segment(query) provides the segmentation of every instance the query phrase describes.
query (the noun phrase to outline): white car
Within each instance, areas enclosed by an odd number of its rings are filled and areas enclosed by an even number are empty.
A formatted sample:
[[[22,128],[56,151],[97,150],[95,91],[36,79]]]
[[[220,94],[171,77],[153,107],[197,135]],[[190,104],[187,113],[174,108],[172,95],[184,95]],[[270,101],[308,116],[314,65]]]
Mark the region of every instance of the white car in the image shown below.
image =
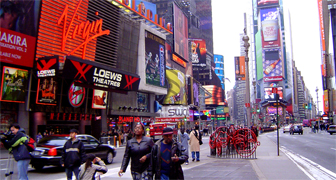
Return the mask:
[[[292,125],[288,125],[284,127],[283,128],[283,133],[288,132],[290,132],[290,129]]]

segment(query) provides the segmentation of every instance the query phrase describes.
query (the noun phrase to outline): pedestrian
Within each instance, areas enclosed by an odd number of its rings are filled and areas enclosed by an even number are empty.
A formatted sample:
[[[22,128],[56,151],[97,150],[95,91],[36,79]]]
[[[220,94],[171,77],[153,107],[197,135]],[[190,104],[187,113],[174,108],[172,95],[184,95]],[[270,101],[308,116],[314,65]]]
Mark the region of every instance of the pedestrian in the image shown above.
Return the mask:
[[[41,132],[39,132],[36,137],[36,142],[39,142],[41,138],[42,140],[43,136],[42,136]]]
[[[194,130],[191,131],[190,136],[189,144],[190,146],[190,150],[192,154],[192,161],[195,161],[195,153],[196,155],[196,161],[200,161],[200,141],[202,141],[202,138],[199,130],[199,126],[197,125],[196,124]]]
[[[80,166],[79,171],[79,180],[90,180],[99,179],[101,178],[95,178],[97,177],[96,172],[101,173],[106,173],[108,169],[107,168],[104,162],[98,157],[92,154],[89,154],[87,157],[86,162]],[[96,164],[97,162],[98,164],[98,165]],[[100,176],[99,174],[98,177]]]
[[[178,142],[182,144],[182,146],[186,149],[185,154],[187,154],[189,157],[189,146],[188,142],[190,139],[188,134],[186,133],[184,128],[181,128],[180,132],[181,130],[181,132],[177,138]],[[185,162],[186,165],[190,164],[189,163],[188,158]]]
[[[5,147],[8,147],[9,152],[13,154],[15,161],[17,161],[18,177],[19,180],[28,180],[28,168],[31,157],[30,153],[25,145],[28,141],[27,135],[26,135],[24,130],[20,128],[21,127],[17,124],[11,124],[10,126],[10,130],[11,132],[14,136],[3,141]]]
[[[141,124],[137,124],[134,129],[135,135],[135,137],[134,137],[127,141],[127,142],[123,159],[120,170],[118,173],[119,176],[122,176],[122,173],[125,173],[130,160],[131,158],[131,172],[133,179],[134,180],[140,180],[144,179],[147,180],[152,178],[152,174],[151,173],[148,169],[150,164],[150,160],[151,150],[154,144],[153,140],[149,137],[144,136],[144,126]]]
[[[184,179],[183,171],[181,166],[188,158],[189,155],[185,154],[186,149],[182,145],[182,144],[173,140],[173,129],[168,127],[163,129],[163,138],[157,141],[154,145],[152,149],[151,157],[152,165],[152,171],[154,176],[155,174],[155,179],[159,180],[180,179]]]
[[[65,167],[66,177],[67,175],[67,180],[72,180],[73,171],[75,173],[76,179],[78,179],[79,169],[80,165],[86,161],[86,156],[84,146],[82,142],[76,137],[79,131],[75,129],[71,129],[70,132],[70,138],[64,145],[62,154],[61,163],[62,167]]]

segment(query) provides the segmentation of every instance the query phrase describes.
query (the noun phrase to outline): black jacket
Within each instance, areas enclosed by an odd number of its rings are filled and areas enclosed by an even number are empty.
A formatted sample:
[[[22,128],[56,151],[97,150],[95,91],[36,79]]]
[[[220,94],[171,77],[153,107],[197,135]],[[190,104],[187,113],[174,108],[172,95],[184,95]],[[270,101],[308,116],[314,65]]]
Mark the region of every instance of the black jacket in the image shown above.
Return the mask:
[[[63,163],[65,168],[72,167],[78,167],[83,163],[86,161],[86,156],[84,147],[83,143],[80,140],[76,139],[73,143],[71,139],[69,139],[64,145],[62,153],[61,165]]]
[[[182,164],[188,159],[188,155],[184,153],[186,152],[186,150],[182,145],[174,140],[173,140],[172,144],[171,153],[171,157],[174,157],[174,153],[175,154],[179,157],[179,161],[177,162],[172,162],[171,160],[170,169],[170,173],[169,178],[172,179],[184,179],[183,171],[181,165]],[[155,179],[161,179],[161,150],[160,152],[161,146],[161,142],[164,140],[162,139],[156,142],[152,149],[151,166],[153,175],[155,175]]]
[[[131,160],[131,171],[135,171],[136,172],[141,173],[148,169],[148,168],[150,164],[150,158],[151,158],[150,154],[154,143],[152,139],[148,137],[142,137],[142,139],[140,143],[137,142],[136,137],[133,138],[127,141],[127,144],[125,150],[124,156],[121,167],[121,170],[126,171],[130,158]],[[139,159],[145,155],[147,157],[145,162],[144,163],[140,163]]]
[[[30,152],[27,149],[26,144],[28,140],[27,136],[20,130],[19,130],[15,136],[11,139],[9,140],[3,141],[4,145],[9,148],[9,151],[12,151],[14,158],[16,161],[28,159],[32,159],[31,158]]]

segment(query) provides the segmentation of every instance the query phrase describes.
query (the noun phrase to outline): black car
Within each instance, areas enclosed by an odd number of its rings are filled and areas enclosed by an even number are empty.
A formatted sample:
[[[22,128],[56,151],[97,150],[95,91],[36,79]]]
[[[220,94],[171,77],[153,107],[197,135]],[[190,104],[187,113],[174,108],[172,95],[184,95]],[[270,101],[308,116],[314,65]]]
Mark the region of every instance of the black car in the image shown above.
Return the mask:
[[[45,166],[50,165],[57,166],[61,166],[60,162],[63,148],[64,144],[70,138],[68,134],[66,135],[53,135],[47,136],[43,138],[37,143],[36,148],[33,152],[31,152],[32,156],[31,163],[33,167],[37,170],[41,170]],[[113,162],[113,158],[116,156],[116,152],[115,147],[107,144],[103,144],[97,140],[97,139],[90,135],[86,135],[82,134],[83,135],[77,135],[77,138],[83,142],[85,149],[86,154],[93,154],[98,157],[99,157],[107,163],[105,164],[110,164]]]
[[[290,134],[293,135],[295,133],[301,134],[302,136],[303,132],[303,127],[300,125],[294,125],[292,126],[291,126],[290,130]]]

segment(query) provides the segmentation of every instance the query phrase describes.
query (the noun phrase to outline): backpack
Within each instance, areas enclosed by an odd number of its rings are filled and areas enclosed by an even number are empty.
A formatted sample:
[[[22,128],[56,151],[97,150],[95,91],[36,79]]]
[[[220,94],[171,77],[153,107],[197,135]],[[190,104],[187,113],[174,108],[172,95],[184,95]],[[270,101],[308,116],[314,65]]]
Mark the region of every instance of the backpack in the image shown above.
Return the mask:
[[[27,140],[28,138],[27,143],[25,143],[26,146],[28,151],[31,152],[35,150],[36,144],[35,140],[27,135],[26,134]]]

